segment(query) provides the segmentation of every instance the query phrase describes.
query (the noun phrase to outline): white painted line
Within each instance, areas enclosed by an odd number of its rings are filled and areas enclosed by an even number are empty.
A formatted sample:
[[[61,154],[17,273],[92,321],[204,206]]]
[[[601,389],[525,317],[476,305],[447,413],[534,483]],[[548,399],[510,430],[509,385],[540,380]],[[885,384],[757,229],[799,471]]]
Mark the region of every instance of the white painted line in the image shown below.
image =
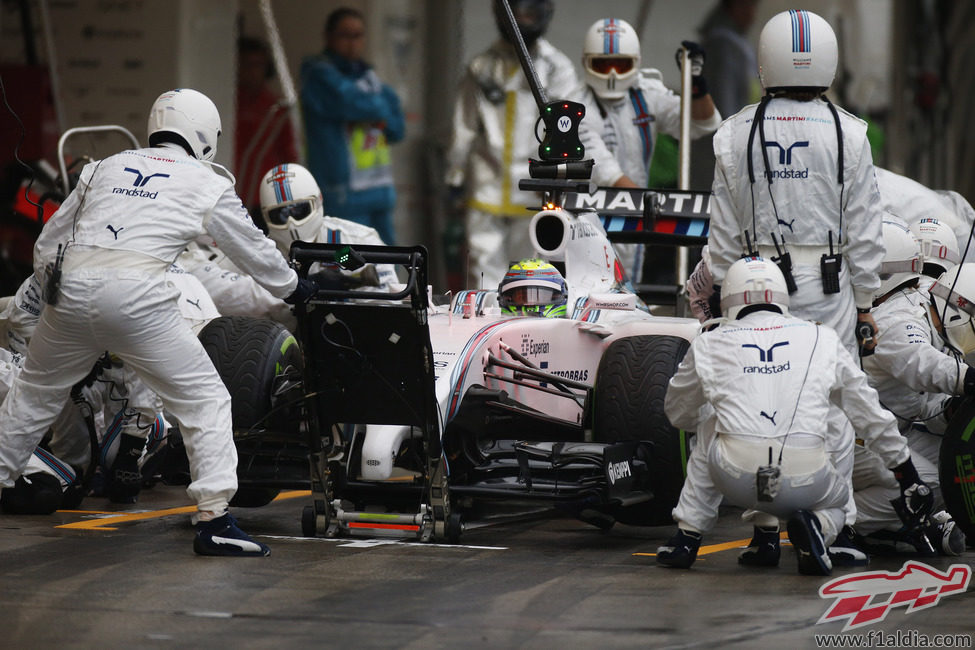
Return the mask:
[[[233,612],[207,611],[184,611],[183,613],[189,616],[205,618],[217,618],[228,619],[233,617]]]

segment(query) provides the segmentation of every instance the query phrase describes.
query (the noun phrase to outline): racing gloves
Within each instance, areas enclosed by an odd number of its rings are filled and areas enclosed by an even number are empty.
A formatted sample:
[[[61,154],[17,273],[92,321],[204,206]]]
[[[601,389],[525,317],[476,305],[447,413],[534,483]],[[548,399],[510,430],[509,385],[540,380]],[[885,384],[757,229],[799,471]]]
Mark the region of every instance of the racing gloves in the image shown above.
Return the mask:
[[[678,48],[675,54],[678,69],[681,71],[682,49],[687,49],[689,62],[691,66],[692,99],[697,99],[708,94],[708,90],[706,81],[703,76],[703,67],[705,59],[705,51],[698,43],[691,41],[685,40],[681,42],[683,48]]]
[[[892,469],[900,487],[901,497],[897,500],[903,508],[903,513],[898,507],[898,513],[904,523],[908,526],[919,523],[927,517],[932,511],[934,502],[934,496],[930,488],[921,480],[911,459],[909,457],[905,462]]]
[[[963,394],[967,397],[975,395],[975,368],[971,367],[967,367],[963,381]]]
[[[299,277],[297,285],[295,289],[289,296],[284,299],[284,302],[292,305],[306,302],[318,292],[318,286],[314,281],[304,278]]]
[[[873,354],[877,343],[877,327],[869,308],[861,308],[857,307],[857,319],[855,325],[855,335],[858,345],[861,357],[865,357]]]

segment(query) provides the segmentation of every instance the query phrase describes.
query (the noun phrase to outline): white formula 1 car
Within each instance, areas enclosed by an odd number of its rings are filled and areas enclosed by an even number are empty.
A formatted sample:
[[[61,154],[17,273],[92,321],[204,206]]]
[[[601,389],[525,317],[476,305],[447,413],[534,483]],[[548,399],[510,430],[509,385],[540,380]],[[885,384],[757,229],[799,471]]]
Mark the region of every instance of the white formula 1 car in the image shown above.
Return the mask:
[[[295,243],[291,255],[303,275],[314,267],[348,261],[401,264],[408,272],[409,282],[395,296],[342,288],[325,288],[298,309],[297,343],[280,325],[221,317],[200,335],[232,393],[240,457],[238,505],[262,505],[283,487],[307,486],[309,456],[314,505],[306,507],[302,520],[305,535],[339,534],[357,529],[413,534],[422,539],[458,539],[463,515],[481,500],[543,501],[603,528],[618,522],[647,525],[668,524],[683,481],[688,435],[671,427],[662,410],[666,386],[699,327],[697,320],[654,316],[627,287],[601,218],[587,209],[576,213],[557,208],[536,213],[528,232],[537,253],[562,269],[569,290],[567,318],[510,317],[502,313],[494,290],[461,291],[446,305],[432,306],[426,281],[425,249]]]

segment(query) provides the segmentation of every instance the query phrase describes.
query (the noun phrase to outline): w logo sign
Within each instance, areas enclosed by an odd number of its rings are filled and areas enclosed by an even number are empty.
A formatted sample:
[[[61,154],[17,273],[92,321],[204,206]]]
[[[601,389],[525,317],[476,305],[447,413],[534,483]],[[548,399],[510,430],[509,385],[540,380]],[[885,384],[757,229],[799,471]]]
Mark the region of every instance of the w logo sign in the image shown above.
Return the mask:
[[[136,175],[133,185],[135,187],[144,187],[152,178],[169,178],[170,174],[157,173],[144,176],[139,170],[131,168],[124,168],[125,173],[126,172],[132,173]]]
[[[897,573],[878,571],[859,573],[834,579],[821,587],[819,593],[822,598],[837,598],[835,602],[816,624],[846,620],[843,631],[883,621],[892,608],[906,606],[906,614],[937,605],[942,597],[965,593],[971,577],[971,566],[954,563],[945,574],[929,565],[914,561],[907,561]]]
[[[766,350],[755,344],[742,344],[741,348],[752,348],[758,350],[760,362],[764,362],[773,363],[773,351],[778,347],[784,346],[788,345],[788,341],[774,343],[770,348]]]

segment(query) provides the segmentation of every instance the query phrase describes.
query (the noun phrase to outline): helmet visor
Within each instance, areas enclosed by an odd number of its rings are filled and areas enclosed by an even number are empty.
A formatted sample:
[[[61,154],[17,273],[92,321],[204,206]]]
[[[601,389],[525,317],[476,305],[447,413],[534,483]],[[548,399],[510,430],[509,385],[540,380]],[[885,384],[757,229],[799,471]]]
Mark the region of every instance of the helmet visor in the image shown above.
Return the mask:
[[[608,74],[615,70],[617,74],[621,75],[629,72],[634,68],[634,59],[630,57],[593,57],[590,62],[590,68],[595,72],[599,74]]]
[[[265,215],[269,225],[283,226],[288,224],[289,218],[295,223],[299,223],[311,215],[313,208],[312,202],[308,200],[304,200],[295,202],[285,203],[269,209]]]
[[[510,289],[504,292],[507,304],[518,306],[529,306],[553,304],[562,300],[561,292],[557,289],[543,286],[523,286]]]

